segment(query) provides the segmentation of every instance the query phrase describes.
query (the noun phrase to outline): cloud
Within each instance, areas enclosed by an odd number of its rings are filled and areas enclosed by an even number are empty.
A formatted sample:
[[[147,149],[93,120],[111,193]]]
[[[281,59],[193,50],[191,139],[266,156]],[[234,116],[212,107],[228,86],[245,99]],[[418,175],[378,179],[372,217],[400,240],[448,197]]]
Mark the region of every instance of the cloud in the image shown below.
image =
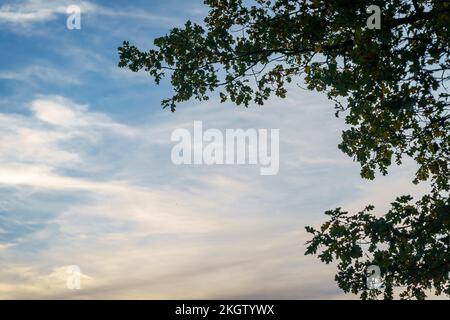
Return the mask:
[[[11,265],[13,266],[3,267],[2,272],[0,276],[0,298],[7,297],[11,297],[10,293],[14,293],[12,297],[20,297],[20,295],[30,297],[39,297],[42,293],[42,287],[45,287],[55,292],[61,292],[68,291],[67,285],[68,269],[71,266],[63,266],[55,268],[45,274],[42,273],[30,267],[18,265]],[[81,273],[80,276],[82,283],[83,281],[84,288],[88,288],[93,281],[92,278],[85,274]],[[10,279],[13,278],[17,281],[1,281],[1,280]]]
[[[0,298],[24,297],[68,299],[73,298],[84,299],[88,298],[161,299],[247,298],[252,297],[271,298],[275,295],[287,298],[331,298],[341,295],[336,289],[330,287],[332,280],[329,271],[320,268],[312,269],[313,261],[304,262],[298,246],[291,245],[302,239],[300,233],[294,232],[276,236],[269,234],[258,236],[254,234],[245,246],[235,247],[239,243],[232,238],[225,239],[215,238],[211,243],[188,237],[166,242],[163,247],[161,241],[156,240],[144,245],[135,244],[132,239],[123,238],[108,245],[85,245],[76,250],[71,246],[55,245],[51,253],[45,254],[45,258],[54,262],[64,263],[62,257],[70,257],[91,279],[81,281],[82,290],[72,291],[65,289],[65,275],[55,270],[63,270],[63,267],[47,268],[32,268],[19,264],[5,268],[0,280]],[[21,278],[14,289],[5,279]],[[324,283],[324,276],[330,278]]]
[[[6,23],[14,25],[29,25],[35,23],[55,20],[60,15],[67,16],[67,8],[72,5],[77,5],[80,9],[82,14],[90,14],[114,18],[139,19],[139,20],[168,25],[180,24],[180,20],[176,18],[153,13],[132,8],[122,8],[119,10],[115,10],[108,7],[97,4],[92,1],[52,0],[25,0],[25,1],[3,4],[0,8],[0,23]]]
[[[14,244],[10,243],[0,243],[0,251],[3,250],[5,250],[9,248],[14,247]]]
[[[77,85],[81,84],[80,80],[72,74],[68,75],[68,74],[57,69],[56,68],[37,65],[32,65],[21,70],[15,71],[4,71],[0,72],[0,79],[18,81],[30,83],[34,83],[38,82],[62,84]]]
[[[16,24],[28,24],[38,22],[54,20],[58,15],[65,14],[68,6],[74,4],[73,1],[67,0],[26,0],[28,1],[15,2],[12,4],[3,4],[0,8],[0,22]],[[76,1],[77,4],[83,12],[87,13],[95,11],[96,6],[88,1]]]
[[[31,104],[31,109],[38,120],[60,127],[71,127],[75,129],[92,130],[100,129],[126,135],[133,135],[133,129],[119,123],[112,121],[110,117],[102,113],[89,112],[87,106],[76,104],[69,100],[59,96],[53,96],[53,97],[34,100]]]
[[[30,103],[31,116],[0,113],[0,147],[2,151],[0,155],[0,160],[3,164],[2,169],[4,173],[2,179],[14,179],[26,179],[26,174],[9,176],[6,171],[9,166],[28,165],[33,165],[28,173],[34,176],[45,167],[64,168],[82,163],[82,153],[84,148],[101,138],[103,134],[116,134],[128,136],[133,136],[133,129],[115,122],[109,117],[101,113],[89,112],[87,106],[75,104],[71,101],[59,96],[49,96],[36,99]],[[74,151],[73,144],[82,141],[84,142]],[[17,168],[11,172],[17,172]]]
[[[304,257],[304,244],[308,238],[304,230],[304,225],[314,225],[324,219],[322,212],[341,203],[351,204],[355,209],[376,197],[381,202],[390,194],[377,192],[391,185],[389,180],[360,188],[359,168],[346,160],[335,147],[342,127],[336,123],[332,111],[327,109],[324,101],[309,93],[295,90],[288,100],[275,100],[263,109],[237,109],[211,103],[187,106],[175,114],[161,112],[138,125],[121,123],[105,113],[96,111],[94,106],[80,104],[62,96],[39,96],[29,102],[27,112],[20,114],[0,112],[0,201],[9,201],[9,205],[0,210],[0,227],[11,230],[0,236],[0,298],[100,298],[151,299],[240,298],[343,298],[333,281],[334,267],[323,265],[313,257]],[[193,121],[199,119],[199,114],[206,128],[280,128],[280,173],[272,177],[261,177],[257,167],[241,166],[175,166],[170,161],[170,133],[177,128],[192,129]],[[69,290],[65,287],[64,268],[68,265],[77,265],[89,278],[82,280],[82,290]],[[399,190],[409,183],[407,172],[395,176]]]
[[[271,192],[265,192],[259,181],[252,181],[259,173],[239,169],[231,175],[233,168],[213,168],[204,172],[190,172],[192,168],[179,168],[170,163],[170,133],[175,127],[192,125],[191,118],[196,116],[197,106],[176,120],[165,114],[154,119],[155,123],[133,128],[115,121],[105,114],[92,111],[88,105],[81,105],[61,96],[40,96],[29,103],[29,114],[1,114],[0,188],[13,190],[18,193],[24,190],[34,190],[24,197],[22,206],[9,206],[8,210],[27,210],[27,203],[40,202],[40,209],[52,214],[38,219],[39,223],[27,232],[11,233],[4,241],[2,270],[9,270],[0,277],[0,294],[1,298],[22,297],[124,297],[128,298],[163,297],[207,297],[246,294],[254,294],[264,280],[267,288],[281,287],[280,280],[288,284],[288,274],[298,274],[302,239],[296,229],[302,228],[297,219],[286,217],[282,220],[272,215]],[[53,271],[70,264],[79,265],[92,279],[89,285],[79,292],[68,291]],[[112,172],[91,153],[105,153],[115,150],[123,157],[117,160],[106,158],[119,163]],[[225,123],[218,113],[215,117],[212,112],[204,115],[208,124],[230,126],[234,120],[232,116]],[[36,256],[17,255],[31,243],[46,243]],[[29,223],[25,219],[37,220],[39,213],[35,211],[32,216],[24,214],[15,218],[13,225]],[[258,198],[251,195],[260,188],[259,196],[267,198],[266,208],[257,208]],[[128,144],[131,152],[129,159],[119,149]],[[167,178],[163,181],[154,180],[155,175],[162,170]],[[40,201],[42,197],[51,199],[54,205],[50,206]],[[189,288],[198,283],[198,290],[194,293]],[[162,150],[168,156],[161,158],[157,156]],[[176,177],[179,169],[188,174]],[[292,226],[287,236],[286,224]],[[57,230],[47,229],[49,225],[56,226]],[[113,137],[114,145],[106,144]],[[208,283],[217,283],[212,288]],[[69,194],[72,198],[64,200]]]

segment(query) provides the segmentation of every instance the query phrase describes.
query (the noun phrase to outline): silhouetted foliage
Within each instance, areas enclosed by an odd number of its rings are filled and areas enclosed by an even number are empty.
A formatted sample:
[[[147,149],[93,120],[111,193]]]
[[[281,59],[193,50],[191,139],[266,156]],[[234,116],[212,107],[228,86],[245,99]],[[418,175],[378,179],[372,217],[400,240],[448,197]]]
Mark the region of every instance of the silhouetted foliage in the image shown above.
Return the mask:
[[[261,105],[272,95],[286,97],[288,83],[305,84],[308,89],[325,92],[335,104],[336,116],[344,116],[349,128],[343,132],[339,149],[361,164],[361,177],[373,180],[378,169],[385,176],[391,163],[401,164],[405,156],[413,158],[419,166],[413,182],[429,181],[431,192],[415,203],[410,196],[398,197],[387,214],[370,214],[374,209],[371,205],[355,215],[350,215],[339,208],[325,213],[331,218],[318,229],[307,227],[312,236],[305,254],[315,254],[326,263],[337,261],[338,270],[336,281],[345,292],[361,293],[361,298],[374,298],[383,292],[385,298],[393,298],[393,286],[402,286],[402,298],[425,298],[427,289],[450,296],[450,226],[449,181],[449,95],[446,88],[450,75],[450,1],[362,0],[275,0],[271,1],[205,0],[209,12],[202,25],[187,21],[183,28],[174,28],[166,35],[154,41],[155,49],[143,51],[125,41],[120,49],[120,67],[127,67],[133,71],[145,70],[159,83],[164,76],[170,76],[175,95],[162,101],[162,105],[175,111],[177,103],[191,99],[208,100],[210,92],[218,91],[222,101],[230,100],[238,105],[248,106],[252,102]],[[385,284],[382,291],[366,289],[366,267],[372,263],[381,267]],[[371,4],[381,7],[381,29],[368,29],[366,19],[371,15],[365,11]]]

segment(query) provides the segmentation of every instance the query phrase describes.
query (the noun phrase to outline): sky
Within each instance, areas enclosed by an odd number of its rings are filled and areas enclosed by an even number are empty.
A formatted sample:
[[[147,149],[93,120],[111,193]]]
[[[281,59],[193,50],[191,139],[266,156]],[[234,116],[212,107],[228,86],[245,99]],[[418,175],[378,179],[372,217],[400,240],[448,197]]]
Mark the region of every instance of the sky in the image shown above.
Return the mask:
[[[334,117],[333,104],[320,93],[306,91],[295,85],[290,86],[287,99],[270,99],[265,106],[244,108],[221,102],[217,97],[202,103],[192,101],[180,104],[175,114],[161,108],[160,101],[172,93],[167,80],[157,87],[148,75],[119,69],[117,49],[125,39],[143,49],[152,49],[153,39],[188,20],[201,22],[207,11],[201,0],[90,1],[40,0],[6,1],[0,1],[0,214],[0,299],[350,299],[356,297],[343,294],[334,281],[335,266],[322,264],[316,257],[304,256],[307,225],[318,226],[325,220],[324,211],[338,207],[355,212],[370,204],[376,205],[376,214],[381,214],[397,196],[409,193],[419,196],[425,187],[411,185],[415,166],[407,160],[401,167],[392,167],[389,176],[379,176],[373,181],[362,181],[359,166],[337,149],[345,122]],[[256,165],[175,165],[171,160],[171,133],[178,128],[191,129],[199,119],[206,128],[230,129],[237,128],[280,129],[280,169],[277,175],[261,176]],[[67,266],[80,266],[83,284],[79,290],[69,290],[66,285]],[[81,8],[81,30],[68,30],[66,7],[74,4]]]

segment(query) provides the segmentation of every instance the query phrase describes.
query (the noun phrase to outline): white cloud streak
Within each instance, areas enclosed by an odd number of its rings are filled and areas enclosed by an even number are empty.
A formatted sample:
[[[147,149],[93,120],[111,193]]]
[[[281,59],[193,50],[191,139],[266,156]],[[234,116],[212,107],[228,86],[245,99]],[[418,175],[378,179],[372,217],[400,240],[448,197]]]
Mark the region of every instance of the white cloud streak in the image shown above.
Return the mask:
[[[31,65],[21,70],[11,71],[4,71],[0,72],[0,79],[5,80],[9,80],[25,82],[32,83],[37,82],[42,83],[42,82],[74,85],[78,85],[82,82],[72,74],[68,75],[67,73],[62,72],[57,69],[51,67],[36,65]]]
[[[54,20],[58,15],[65,14],[68,6],[74,4],[73,1],[67,0],[26,0],[28,1],[23,1],[4,4],[0,7],[0,22],[3,22],[17,24],[26,24]],[[95,12],[96,6],[88,1],[78,1],[77,4],[83,12],[87,13],[91,12]]]
[[[14,25],[22,25],[24,26],[36,23],[55,20],[58,16],[63,15],[67,16],[67,8],[71,5],[77,5],[80,9],[82,14],[91,14],[106,17],[116,18],[137,19],[145,21],[167,25],[180,24],[179,20],[173,17],[169,16],[160,15],[131,8],[122,8],[122,10],[114,10],[105,6],[99,5],[91,1],[55,0],[27,0],[23,1],[4,4],[0,6],[0,23],[6,23]]]

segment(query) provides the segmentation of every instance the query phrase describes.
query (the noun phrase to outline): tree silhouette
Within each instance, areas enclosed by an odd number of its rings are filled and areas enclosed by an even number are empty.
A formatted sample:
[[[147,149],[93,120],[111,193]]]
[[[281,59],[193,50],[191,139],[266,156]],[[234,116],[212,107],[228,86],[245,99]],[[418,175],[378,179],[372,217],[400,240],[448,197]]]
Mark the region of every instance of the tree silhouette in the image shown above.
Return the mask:
[[[334,102],[337,117],[344,116],[349,128],[343,132],[339,149],[361,164],[361,177],[374,180],[376,170],[386,175],[392,162],[400,165],[405,157],[414,159],[419,167],[412,183],[427,182],[430,186],[429,194],[414,202],[411,196],[399,196],[388,212],[373,214],[374,206],[369,206],[353,216],[339,208],[326,212],[330,219],[318,229],[307,227],[312,236],[305,254],[316,254],[324,263],[337,262],[336,282],[346,292],[359,293],[363,299],[376,297],[393,298],[393,286],[401,286],[401,297],[423,299],[430,288],[436,293],[450,296],[450,250],[449,151],[449,95],[446,88],[450,75],[450,1],[362,0],[252,0],[204,0],[210,10],[202,25],[187,21],[183,28],[174,28],[166,35],[154,40],[155,49],[141,51],[126,40],[119,49],[120,65],[136,72],[144,68],[159,84],[164,75],[170,76],[174,95],[162,101],[162,105],[175,111],[177,103],[191,99],[207,100],[211,92],[218,92],[222,102],[229,100],[238,105],[263,104],[272,95],[286,97],[286,85],[292,82],[305,85],[308,89],[322,91]],[[370,265],[380,266],[384,287],[368,290],[366,269]],[[366,11],[372,4],[381,8],[380,29],[368,27],[368,21],[372,13]]]

